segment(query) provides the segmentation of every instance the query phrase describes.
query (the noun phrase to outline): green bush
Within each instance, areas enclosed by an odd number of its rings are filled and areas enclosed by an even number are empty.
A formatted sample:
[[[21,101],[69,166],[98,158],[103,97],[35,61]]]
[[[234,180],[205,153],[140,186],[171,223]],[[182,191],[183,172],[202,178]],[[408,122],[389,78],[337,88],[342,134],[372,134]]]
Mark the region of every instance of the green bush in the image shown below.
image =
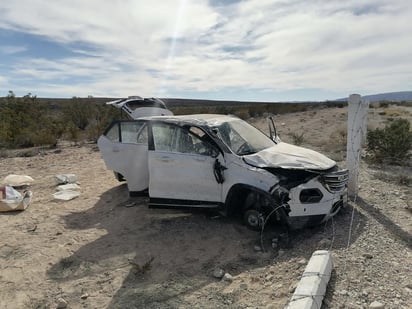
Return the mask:
[[[38,102],[37,97],[30,94],[18,99],[11,90],[7,97],[0,100],[0,147],[15,148],[28,147],[44,145],[56,145],[57,139],[61,136],[62,132],[61,126],[59,122],[48,115],[46,105]]]
[[[404,160],[409,158],[412,147],[412,133],[410,130],[410,121],[400,118],[394,120],[382,129],[376,129],[368,132],[367,137],[367,146],[373,160],[380,162],[384,161],[388,161],[392,163],[400,163]]]
[[[122,118],[121,110],[101,104],[96,103],[92,97],[84,98],[73,97],[70,102],[66,102],[62,110],[64,120],[66,124],[66,130],[65,130],[67,138],[72,141],[77,142],[83,139],[87,139],[91,141],[96,142],[98,138],[111,121]]]
[[[80,130],[84,131],[89,124],[90,120],[94,113],[94,105],[87,101],[88,99],[84,99],[76,97],[72,97],[71,102],[68,102],[63,108],[63,117],[67,123],[71,123]]]
[[[94,104],[93,109],[93,113],[89,119],[89,124],[87,128],[87,136],[90,141],[96,142],[105,129],[112,121],[117,119],[121,119],[121,111],[110,106]]]

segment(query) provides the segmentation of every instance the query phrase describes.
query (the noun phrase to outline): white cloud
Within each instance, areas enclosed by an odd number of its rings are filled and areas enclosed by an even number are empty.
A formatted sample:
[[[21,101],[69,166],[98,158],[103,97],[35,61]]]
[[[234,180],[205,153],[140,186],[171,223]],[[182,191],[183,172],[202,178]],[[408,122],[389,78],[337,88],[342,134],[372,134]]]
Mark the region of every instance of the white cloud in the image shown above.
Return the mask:
[[[67,91],[69,95],[76,95],[76,91],[97,95],[115,95],[142,94],[150,96],[156,93],[168,94],[168,89],[180,89],[180,91],[220,91],[226,88],[289,90],[307,88],[324,89],[337,92],[348,93],[358,89],[367,93],[412,89],[412,41],[409,37],[412,30],[412,2],[399,0],[331,1],[282,1],[258,0],[244,1],[226,6],[212,7],[208,1],[164,1],[160,2],[134,1],[66,1],[16,0],[0,3],[0,10],[4,13],[0,22],[0,28],[12,29],[43,36],[52,41],[73,45],[80,43],[93,47],[96,51],[83,50],[77,58],[73,56],[58,60],[42,59],[26,59],[15,66],[14,78],[39,79],[44,87],[56,92]],[[62,86],[65,80],[71,80],[71,85]],[[76,78],[82,78],[82,82],[75,83]]]
[[[0,53],[5,54],[14,54],[22,52],[27,50],[27,47],[23,46],[9,45],[2,45],[4,46],[0,46]]]

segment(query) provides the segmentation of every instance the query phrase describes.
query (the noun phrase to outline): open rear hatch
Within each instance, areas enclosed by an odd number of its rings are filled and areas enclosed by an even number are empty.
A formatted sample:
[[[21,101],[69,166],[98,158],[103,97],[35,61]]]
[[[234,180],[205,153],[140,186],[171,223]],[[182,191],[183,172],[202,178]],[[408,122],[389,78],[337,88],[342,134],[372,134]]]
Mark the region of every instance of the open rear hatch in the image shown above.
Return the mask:
[[[108,102],[105,104],[111,105],[115,107],[123,110],[132,119],[137,119],[142,117],[153,116],[168,116],[174,114],[167,108],[165,103],[161,100],[157,98],[143,98],[139,96],[129,96],[129,97]]]

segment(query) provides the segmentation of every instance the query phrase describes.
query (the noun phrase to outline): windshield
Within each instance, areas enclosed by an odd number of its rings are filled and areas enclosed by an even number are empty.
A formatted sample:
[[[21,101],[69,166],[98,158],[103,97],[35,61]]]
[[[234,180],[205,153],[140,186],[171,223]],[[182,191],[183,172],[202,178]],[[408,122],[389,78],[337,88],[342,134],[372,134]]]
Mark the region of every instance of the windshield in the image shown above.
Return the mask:
[[[217,135],[235,154],[239,155],[243,155],[252,154],[273,146],[274,142],[267,136],[257,129],[246,122],[239,119],[235,119],[235,120],[222,123],[218,126],[212,127]]]

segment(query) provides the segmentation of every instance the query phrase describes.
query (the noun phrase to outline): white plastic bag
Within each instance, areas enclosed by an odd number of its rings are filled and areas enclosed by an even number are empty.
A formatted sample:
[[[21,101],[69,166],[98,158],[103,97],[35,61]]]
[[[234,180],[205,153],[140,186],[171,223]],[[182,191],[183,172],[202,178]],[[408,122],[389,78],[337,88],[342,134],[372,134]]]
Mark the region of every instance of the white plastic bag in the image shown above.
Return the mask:
[[[59,191],[53,194],[53,197],[56,199],[67,201],[78,197],[79,195],[80,197],[80,192],[71,190],[61,190],[63,191]]]
[[[29,205],[31,201],[32,195],[32,191],[26,191],[22,194],[10,186],[7,185],[0,187],[0,212],[3,212],[19,210],[25,210]]]

